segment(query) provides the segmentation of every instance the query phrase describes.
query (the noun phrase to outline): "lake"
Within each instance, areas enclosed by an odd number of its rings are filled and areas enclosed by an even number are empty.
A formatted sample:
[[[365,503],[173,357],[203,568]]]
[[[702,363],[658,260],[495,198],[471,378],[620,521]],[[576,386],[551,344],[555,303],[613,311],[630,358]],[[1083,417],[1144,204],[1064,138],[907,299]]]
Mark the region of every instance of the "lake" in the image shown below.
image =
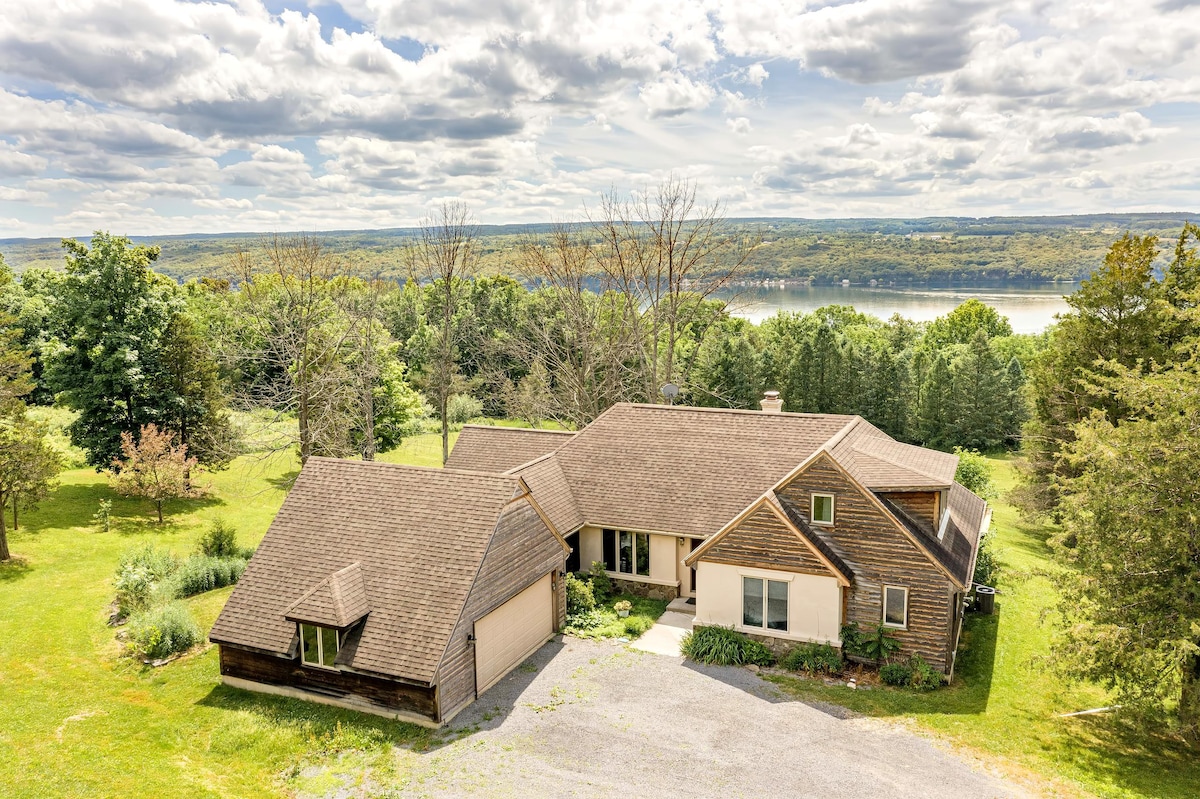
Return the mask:
[[[977,298],[1008,318],[1015,333],[1039,333],[1052,323],[1054,315],[1068,309],[1062,294],[1073,292],[1079,285],[1074,283],[1046,284],[1008,284],[990,287],[872,286],[859,285],[837,286],[813,286],[791,283],[782,286],[775,284],[740,287],[734,292],[724,292],[723,296],[737,295],[731,310],[733,314],[758,323],[780,311],[807,312],[829,304],[851,305],[858,311],[886,319],[895,313],[916,321],[927,321],[946,314],[968,299]]]

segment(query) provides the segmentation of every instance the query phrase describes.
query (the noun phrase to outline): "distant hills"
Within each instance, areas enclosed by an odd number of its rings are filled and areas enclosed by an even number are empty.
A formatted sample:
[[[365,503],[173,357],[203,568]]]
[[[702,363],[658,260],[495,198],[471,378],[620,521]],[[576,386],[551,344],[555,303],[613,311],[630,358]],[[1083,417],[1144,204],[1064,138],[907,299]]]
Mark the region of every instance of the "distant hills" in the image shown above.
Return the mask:
[[[782,279],[829,283],[841,281],[964,283],[1016,281],[1074,281],[1086,276],[1101,262],[1110,243],[1128,230],[1139,234],[1154,233],[1167,240],[1177,236],[1185,220],[1200,220],[1200,213],[1122,213],[1061,216],[804,219],[796,218],[750,218],[729,220],[729,226],[760,231],[763,241],[750,257],[750,279]],[[254,233],[196,234],[131,238],[138,243],[156,244],[163,250],[156,269],[179,280],[228,273],[230,256],[239,248],[253,248],[263,235]],[[417,229],[415,228],[331,231],[316,233],[330,250],[372,273],[402,279],[402,249]],[[519,274],[516,256],[521,241],[550,229],[549,224],[483,225],[479,228],[485,264],[492,271]],[[60,239],[0,239],[0,251],[17,272],[33,267],[60,268],[62,261]]]

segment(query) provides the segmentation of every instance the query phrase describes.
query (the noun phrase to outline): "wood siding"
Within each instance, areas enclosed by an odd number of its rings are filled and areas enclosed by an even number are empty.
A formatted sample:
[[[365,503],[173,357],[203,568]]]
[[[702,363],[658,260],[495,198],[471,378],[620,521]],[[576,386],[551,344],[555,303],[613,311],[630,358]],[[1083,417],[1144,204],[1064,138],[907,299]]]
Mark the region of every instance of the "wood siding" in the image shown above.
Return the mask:
[[[900,643],[902,655],[918,654],[944,673],[950,667],[951,659],[953,585],[949,579],[884,512],[834,465],[827,456],[822,455],[776,494],[808,522],[810,513],[809,498],[812,492],[834,493],[835,497],[835,525],[817,527],[816,533],[832,543],[854,574],[845,612],[847,622],[857,622],[862,630],[873,628],[882,621],[882,589],[885,584],[908,588],[908,628],[890,630]]]
[[[409,684],[350,671],[324,669],[301,665],[299,657],[288,659],[225,645],[220,645],[220,674],[263,684],[295,688],[340,699],[355,700],[416,714],[436,721],[438,712],[436,693],[433,688]]]
[[[473,633],[475,621],[500,606],[547,573],[553,572],[554,597],[556,608],[555,628],[560,629],[565,619],[565,594],[557,573],[565,569],[566,552],[527,500],[519,498],[504,510],[469,597],[452,635],[438,672],[437,682],[440,694],[442,721],[476,698],[474,645],[467,637]]]
[[[923,526],[935,535],[940,521],[938,512],[939,502],[939,492],[888,492],[881,495],[894,503],[907,513],[913,521]]]
[[[702,560],[720,563],[815,574],[825,576],[832,574],[828,568],[797,535],[782,522],[774,512],[765,506],[759,508],[728,532],[703,555]]]

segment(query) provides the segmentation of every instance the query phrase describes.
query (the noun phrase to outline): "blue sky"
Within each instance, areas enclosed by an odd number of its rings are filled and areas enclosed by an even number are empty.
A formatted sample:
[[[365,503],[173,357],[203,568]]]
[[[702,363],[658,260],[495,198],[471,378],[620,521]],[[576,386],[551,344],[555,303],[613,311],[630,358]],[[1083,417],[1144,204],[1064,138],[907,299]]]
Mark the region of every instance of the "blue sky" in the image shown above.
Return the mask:
[[[724,202],[728,216],[889,216],[1024,214],[1200,209],[1200,0],[1126,1],[863,0],[828,4],[775,0],[427,0],[79,0],[73,3],[6,0],[0,10],[0,237],[82,235],[98,228],[131,235],[412,226],[444,199],[464,199],[484,223],[578,219],[605,191],[636,192],[674,174],[694,179],[704,197]]]

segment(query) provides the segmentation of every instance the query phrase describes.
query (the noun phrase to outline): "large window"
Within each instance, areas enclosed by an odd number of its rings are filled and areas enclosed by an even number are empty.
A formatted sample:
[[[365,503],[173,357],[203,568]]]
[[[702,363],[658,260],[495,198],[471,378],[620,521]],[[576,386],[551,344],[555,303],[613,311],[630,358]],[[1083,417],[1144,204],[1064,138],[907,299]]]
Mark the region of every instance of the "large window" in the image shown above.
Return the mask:
[[[814,493],[811,497],[811,520],[813,524],[820,525],[834,525],[834,496],[831,494],[818,494]]]
[[[613,572],[650,577],[650,547],[648,534],[606,529],[603,532],[603,546],[606,570]]]
[[[883,624],[890,627],[907,628],[907,614],[908,592],[907,588],[892,586],[884,586],[884,613]]]
[[[300,624],[300,632],[303,662],[311,665],[332,668],[340,645],[339,635],[337,629],[306,624]]]
[[[743,576],[743,626],[756,627],[787,632],[788,626],[788,582]]]

